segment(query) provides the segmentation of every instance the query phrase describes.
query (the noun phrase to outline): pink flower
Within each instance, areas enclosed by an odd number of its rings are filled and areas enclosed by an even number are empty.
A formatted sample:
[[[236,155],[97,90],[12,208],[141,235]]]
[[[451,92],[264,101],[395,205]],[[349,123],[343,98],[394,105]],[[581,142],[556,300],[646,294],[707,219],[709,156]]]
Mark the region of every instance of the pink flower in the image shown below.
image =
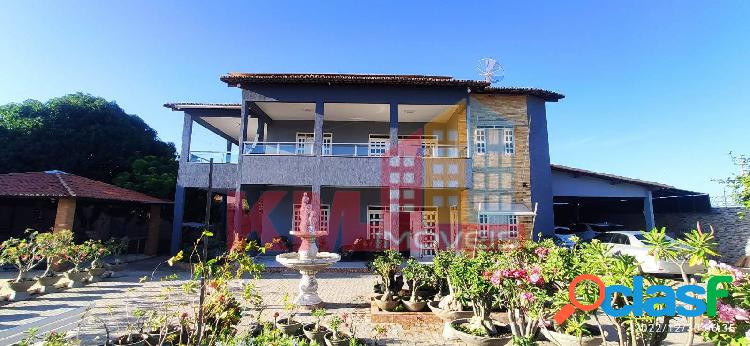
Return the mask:
[[[493,285],[498,286],[502,281],[502,276],[500,271],[495,271],[490,278],[490,281]]]
[[[730,305],[724,304],[717,300],[717,310],[718,316],[720,321],[730,324],[734,324],[735,320],[734,317],[735,313],[734,309]]]
[[[544,284],[544,279],[541,272],[541,269],[537,267],[534,267],[531,272],[531,273],[528,277],[528,281],[532,284],[536,285],[540,285]]]
[[[534,295],[530,292],[525,292],[521,294],[521,299],[530,303],[534,301],[535,299]]]
[[[549,254],[550,250],[548,248],[542,247],[538,247],[540,248],[536,248],[534,252],[540,259],[542,259],[546,258]]]
[[[750,312],[749,314],[747,310],[738,307],[734,309],[735,314],[734,318],[738,321],[746,321],[750,319]]]
[[[714,323],[710,320],[706,318],[702,321],[701,325],[701,329],[705,331],[709,331],[714,329],[715,327]]]

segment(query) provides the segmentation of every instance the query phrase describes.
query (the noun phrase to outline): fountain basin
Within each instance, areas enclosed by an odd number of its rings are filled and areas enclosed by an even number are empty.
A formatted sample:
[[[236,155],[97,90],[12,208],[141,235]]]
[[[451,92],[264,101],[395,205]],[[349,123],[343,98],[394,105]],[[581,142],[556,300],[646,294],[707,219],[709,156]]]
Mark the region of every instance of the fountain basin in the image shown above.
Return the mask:
[[[317,293],[318,285],[315,274],[321,270],[330,266],[341,259],[340,254],[325,252],[318,252],[315,256],[303,257],[298,253],[286,253],[277,255],[275,260],[286,267],[299,271],[302,275],[299,284],[299,293],[294,303],[305,308],[314,308],[322,304],[322,300]]]
[[[325,252],[319,252],[314,258],[304,259],[297,253],[284,253],[276,256],[276,261],[286,267],[301,271],[304,270],[315,270],[316,272],[330,266],[341,259],[340,254]]]

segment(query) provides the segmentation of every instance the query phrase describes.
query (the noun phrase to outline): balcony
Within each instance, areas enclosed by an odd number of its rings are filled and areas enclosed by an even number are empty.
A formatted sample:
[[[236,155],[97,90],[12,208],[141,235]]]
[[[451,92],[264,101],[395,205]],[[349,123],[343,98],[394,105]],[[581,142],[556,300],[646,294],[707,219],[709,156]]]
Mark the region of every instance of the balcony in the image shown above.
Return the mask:
[[[187,161],[191,163],[209,163],[213,159],[214,164],[227,163],[237,163],[237,155],[230,152],[212,151],[191,151]]]
[[[410,141],[399,141],[399,156],[404,157],[447,158],[468,158],[467,146],[425,143],[414,143]],[[385,157],[390,148],[389,142],[380,141],[365,143],[324,143],[322,147],[322,156],[357,157]],[[285,142],[246,142],[244,146],[243,155],[313,156],[313,143]]]

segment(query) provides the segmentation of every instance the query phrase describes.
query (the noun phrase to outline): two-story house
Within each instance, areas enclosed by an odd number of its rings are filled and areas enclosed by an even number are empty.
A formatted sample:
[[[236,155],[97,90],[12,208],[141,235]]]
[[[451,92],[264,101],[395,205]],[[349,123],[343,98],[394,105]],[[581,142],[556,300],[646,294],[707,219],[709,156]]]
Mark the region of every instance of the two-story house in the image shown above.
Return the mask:
[[[215,161],[212,185],[229,196],[227,238],[249,237],[266,242],[286,234],[299,223],[297,209],[304,192],[310,193],[319,218],[317,227],[330,233],[320,241],[320,247],[330,251],[400,249],[418,257],[431,256],[437,248],[472,249],[477,243],[490,243],[500,239],[532,236],[532,232],[553,231],[551,176],[547,135],[545,102],[558,102],[564,95],[540,89],[492,87],[486,82],[441,76],[399,75],[233,73],[220,77],[223,82],[242,91],[240,104],[169,103],[164,106],[184,113],[183,134],[174,215],[173,250],[180,244],[185,188],[206,188],[209,158]],[[191,152],[191,135],[194,122],[227,140],[227,152]]]

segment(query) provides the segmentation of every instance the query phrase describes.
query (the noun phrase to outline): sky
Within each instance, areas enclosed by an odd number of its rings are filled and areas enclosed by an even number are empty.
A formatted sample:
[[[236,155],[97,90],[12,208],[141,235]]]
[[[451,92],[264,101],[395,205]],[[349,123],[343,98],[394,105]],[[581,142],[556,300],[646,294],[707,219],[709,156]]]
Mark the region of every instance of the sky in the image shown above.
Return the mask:
[[[505,70],[500,86],[537,87],[560,92],[567,96],[558,103],[547,103],[551,162],[663,183],[720,197],[724,188],[713,179],[724,178],[736,171],[728,152],[750,154],[750,1],[638,1],[551,1],[495,2],[491,1],[421,2],[387,1],[268,1],[264,2],[230,1],[0,1],[0,104],[33,99],[43,100],[79,91],[116,101],[126,112],[140,116],[157,131],[161,139],[180,145],[182,114],[163,108],[162,103],[175,101],[240,102],[240,89],[228,88],[218,77],[228,72],[293,72],[437,74],[478,80],[477,66],[480,58],[495,57]],[[196,129],[193,150],[222,148],[225,141]]]

